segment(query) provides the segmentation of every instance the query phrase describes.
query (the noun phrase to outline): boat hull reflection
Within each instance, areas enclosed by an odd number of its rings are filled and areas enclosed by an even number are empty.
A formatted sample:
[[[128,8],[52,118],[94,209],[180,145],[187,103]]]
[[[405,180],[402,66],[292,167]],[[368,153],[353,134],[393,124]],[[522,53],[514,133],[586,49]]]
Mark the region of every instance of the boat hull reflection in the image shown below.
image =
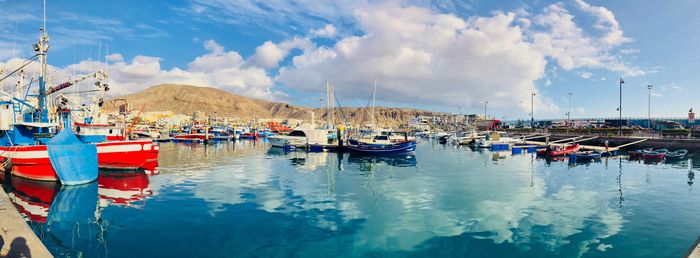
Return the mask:
[[[98,191],[99,197],[103,204],[105,200],[108,204],[131,206],[134,202],[143,200],[154,194],[148,187],[149,185],[149,178],[145,173],[141,172],[142,173],[126,174],[119,175],[117,174],[101,175],[98,179]]]
[[[14,205],[26,220],[33,222],[44,224],[48,222],[89,222],[94,221],[98,204],[129,205],[136,201],[142,200],[154,194],[148,188],[149,180],[147,175],[142,171],[138,173],[120,174],[100,174],[96,182],[77,186],[61,186],[58,182],[32,180],[14,176],[4,173],[0,176],[0,180]]]
[[[76,186],[61,186],[56,182],[48,182],[31,180],[19,177],[10,177],[5,175],[3,183],[4,183],[9,197],[17,209],[28,221],[40,223],[65,221],[74,222],[89,222],[94,218],[97,205],[97,182]]]
[[[348,157],[348,162],[362,165],[366,165],[382,163],[390,166],[399,167],[414,167],[417,165],[417,161],[415,155],[411,154],[397,154],[380,156],[374,155],[367,155],[359,153],[350,153]]]

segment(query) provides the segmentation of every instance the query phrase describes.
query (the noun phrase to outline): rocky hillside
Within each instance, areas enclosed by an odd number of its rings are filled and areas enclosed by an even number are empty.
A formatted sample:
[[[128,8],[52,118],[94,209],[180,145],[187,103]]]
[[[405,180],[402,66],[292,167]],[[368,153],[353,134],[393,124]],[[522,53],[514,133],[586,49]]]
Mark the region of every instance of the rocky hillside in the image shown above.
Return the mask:
[[[239,117],[243,119],[262,118],[289,118],[310,120],[310,110],[315,113],[317,119],[325,119],[326,114],[324,110],[291,105],[285,103],[273,102],[236,95],[215,88],[191,86],[187,85],[164,84],[151,87],[141,92],[127,95],[122,97],[132,104],[133,108],[137,109],[144,105],[144,112],[155,111],[171,111],[175,113],[191,115],[195,112],[202,112],[208,115],[213,114],[226,117]],[[407,123],[418,115],[430,115],[428,111],[413,109],[376,107],[377,119],[378,124],[386,126],[396,126],[403,123]],[[343,108],[347,117],[353,124],[371,120],[370,114],[362,108]],[[342,115],[337,109],[335,115],[338,121],[342,121]],[[107,109],[115,110],[117,106],[108,104]]]

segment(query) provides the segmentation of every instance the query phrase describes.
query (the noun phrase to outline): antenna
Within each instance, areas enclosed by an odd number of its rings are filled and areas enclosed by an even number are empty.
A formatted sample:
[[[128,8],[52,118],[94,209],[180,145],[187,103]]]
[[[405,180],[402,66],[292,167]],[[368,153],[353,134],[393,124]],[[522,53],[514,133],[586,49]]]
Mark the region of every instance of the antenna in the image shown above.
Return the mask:
[[[44,0],[43,3],[43,28],[45,32],[46,30],[46,0]]]
[[[100,70],[100,62],[102,57],[101,54],[101,40],[99,40],[98,47],[98,55],[97,66],[97,70]]]
[[[16,58],[16,46],[17,30],[17,22],[15,22],[15,29],[13,37],[13,58]]]
[[[372,100],[372,115],[373,123],[376,127],[375,107],[376,105],[376,98],[377,80],[375,76],[374,80],[374,84]]]

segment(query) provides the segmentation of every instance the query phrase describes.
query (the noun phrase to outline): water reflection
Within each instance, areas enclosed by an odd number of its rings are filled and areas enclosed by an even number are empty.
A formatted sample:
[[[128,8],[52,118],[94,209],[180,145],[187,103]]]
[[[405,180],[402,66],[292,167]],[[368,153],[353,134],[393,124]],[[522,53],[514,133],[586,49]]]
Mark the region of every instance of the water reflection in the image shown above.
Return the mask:
[[[29,220],[34,222],[45,223],[49,214],[50,208],[59,189],[59,185],[55,182],[46,182],[30,180],[18,177],[12,177],[7,174],[3,181],[7,189],[8,195],[20,213]]]
[[[135,236],[148,237],[157,243],[138,249],[145,256],[224,256],[234,253],[241,256],[281,256],[285,255],[350,257],[367,256],[474,256],[494,257],[610,256],[625,257],[639,255],[636,250],[654,245],[646,243],[637,249],[629,246],[647,239],[662,241],[672,251],[688,248],[683,241],[666,241],[656,234],[673,231],[673,236],[686,237],[697,232],[692,225],[679,230],[670,223],[655,223],[659,205],[665,205],[664,216],[672,217],[682,213],[696,214],[698,197],[687,193],[686,186],[692,189],[695,166],[691,159],[684,163],[646,165],[621,158],[603,158],[600,163],[576,164],[538,159],[533,155],[514,155],[499,152],[497,159],[489,150],[473,151],[467,148],[441,148],[421,144],[415,154],[386,157],[331,153],[285,152],[260,142],[247,141],[234,144],[204,145],[164,145],[161,149],[160,175],[100,176],[91,195],[98,199],[78,198],[83,194],[68,194],[69,198],[58,198],[66,189],[47,186],[43,195],[24,197],[25,202],[44,203],[31,208],[44,215],[40,234],[50,235],[67,250],[96,248],[94,243],[67,244],[76,230],[54,230],[50,224],[62,218],[52,214],[59,201],[87,207],[83,212],[57,208],[55,212],[77,213],[65,220],[92,225],[86,229],[95,231],[86,238],[98,243],[111,235],[111,251],[127,256]],[[21,187],[9,182],[11,194],[22,195]],[[192,244],[209,246],[214,241],[217,247],[192,250]],[[24,190],[37,194],[42,190]],[[88,252],[85,256],[100,256]]]
[[[94,219],[97,206],[104,208],[110,205],[118,205],[131,206],[134,202],[143,200],[147,197],[152,196],[153,192],[148,189],[149,180],[146,174],[141,171],[136,173],[120,174],[107,173],[101,172],[96,182],[75,186],[62,186],[56,182],[36,181],[19,177],[15,177],[5,174],[2,178],[3,187],[19,212],[29,221],[39,223],[68,221],[75,222],[90,222],[90,218]]]
[[[398,167],[415,167],[417,164],[416,156],[413,154],[400,154],[379,156],[373,155],[365,155],[354,153],[349,153],[347,160],[348,163],[353,163],[358,164],[361,171],[368,171],[378,164],[384,164],[389,166]]]
[[[97,182],[99,187],[98,191],[100,202],[100,206],[104,207],[110,204],[114,205],[133,206],[138,206],[138,203],[153,195],[153,191],[148,188],[149,184],[149,177],[144,173],[132,173],[128,174],[104,174],[99,176]]]

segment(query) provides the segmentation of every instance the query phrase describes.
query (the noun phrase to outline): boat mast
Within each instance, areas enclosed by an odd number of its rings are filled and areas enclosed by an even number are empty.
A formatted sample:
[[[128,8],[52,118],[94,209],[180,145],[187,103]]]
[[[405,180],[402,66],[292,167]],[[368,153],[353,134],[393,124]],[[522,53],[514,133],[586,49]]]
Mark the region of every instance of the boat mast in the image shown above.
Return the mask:
[[[374,126],[376,126],[375,108],[376,104],[376,98],[377,80],[375,76],[374,83],[372,99],[372,118]]]
[[[326,103],[327,125],[330,126],[335,126],[334,109],[335,105],[334,100],[334,86],[332,81],[327,81],[326,84]]]
[[[46,89],[45,82],[47,74],[47,56],[46,54],[49,48],[49,39],[46,28],[46,0],[43,1],[44,6],[43,17],[43,27],[39,29],[41,30],[39,41],[38,43],[34,45],[34,49],[39,57],[40,64],[39,87],[38,101],[39,107],[39,114],[38,121],[43,123],[48,122],[48,117],[46,97]],[[39,128],[42,133],[44,128]]]

